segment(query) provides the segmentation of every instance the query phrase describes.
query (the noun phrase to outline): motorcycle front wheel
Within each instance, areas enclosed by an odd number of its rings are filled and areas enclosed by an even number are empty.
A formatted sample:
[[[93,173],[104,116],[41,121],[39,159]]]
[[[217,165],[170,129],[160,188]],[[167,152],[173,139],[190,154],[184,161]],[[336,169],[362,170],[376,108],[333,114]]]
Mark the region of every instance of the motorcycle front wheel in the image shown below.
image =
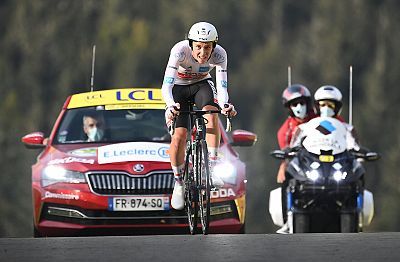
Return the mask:
[[[308,214],[296,213],[295,212],[293,219],[293,227],[294,225],[293,232],[296,233],[309,233],[310,231],[310,217]]]
[[[358,232],[357,227],[358,222],[357,219],[357,215],[352,213],[346,213],[340,215],[341,233],[354,233]]]

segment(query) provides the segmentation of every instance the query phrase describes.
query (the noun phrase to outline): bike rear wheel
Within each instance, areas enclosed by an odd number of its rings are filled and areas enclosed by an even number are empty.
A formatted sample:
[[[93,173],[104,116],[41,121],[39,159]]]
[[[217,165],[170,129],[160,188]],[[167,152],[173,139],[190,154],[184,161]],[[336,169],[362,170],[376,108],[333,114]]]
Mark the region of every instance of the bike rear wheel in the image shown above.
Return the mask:
[[[208,234],[210,218],[210,205],[211,207],[210,198],[210,192],[211,188],[210,175],[208,154],[207,143],[203,140],[201,140],[196,149],[196,164],[197,176],[199,184],[199,204],[200,210],[199,210],[202,229],[203,234]]]
[[[190,145],[188,145],[188,149],[186,155],[184,174],[185,194],[184,193],[185,201],[185,207],[188,219],[190,234],[194,235],[196,233],[198,221],[198,212],[199,208],[198,201],[198,192],[196,184],[196,181],[194,177],[193,168],[193,155],[191,154]]]

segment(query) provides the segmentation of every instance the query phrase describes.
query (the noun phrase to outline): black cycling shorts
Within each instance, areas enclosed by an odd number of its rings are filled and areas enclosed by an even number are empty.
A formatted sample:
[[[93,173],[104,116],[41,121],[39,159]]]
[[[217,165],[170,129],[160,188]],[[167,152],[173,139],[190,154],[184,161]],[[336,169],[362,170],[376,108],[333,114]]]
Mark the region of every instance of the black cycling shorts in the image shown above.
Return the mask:
[[[211,79],[207,79],[196,83],[188,85],[174,85],[172,91],[173,98],[175,102],[180,104],[180,110],[185,111],[189,110],[190,101],[195,103],[196,108],[201,110],[204,106],[209,105],[214,106],[219,109],[219,106],[216,102],[217,94],[216,89]],[[182,127],[187,128],[189,118],[188,114],[180,114],[177,118],[176,123],[176,127]]]

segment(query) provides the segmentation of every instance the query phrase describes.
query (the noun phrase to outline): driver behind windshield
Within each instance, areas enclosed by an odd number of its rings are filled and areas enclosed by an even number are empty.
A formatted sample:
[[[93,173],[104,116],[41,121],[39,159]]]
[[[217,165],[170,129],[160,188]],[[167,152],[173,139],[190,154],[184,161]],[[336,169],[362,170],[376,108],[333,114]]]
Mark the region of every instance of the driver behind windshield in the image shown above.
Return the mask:
[[[103,127],[104,123],[103,119],[98,115],[92,114],[94,115],[90,115],[88,114],[83,116],[83,130],[87,137],[87,142],[96,142],[101,141],[104,135],[104,131]]]

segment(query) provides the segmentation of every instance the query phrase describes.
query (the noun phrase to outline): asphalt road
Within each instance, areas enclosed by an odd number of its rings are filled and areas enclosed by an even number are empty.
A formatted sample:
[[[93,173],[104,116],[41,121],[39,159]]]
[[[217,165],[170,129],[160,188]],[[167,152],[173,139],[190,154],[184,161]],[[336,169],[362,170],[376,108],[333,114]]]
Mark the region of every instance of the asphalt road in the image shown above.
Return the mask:
[[[36,239],[32,238],[0,238],[0,261],[50,261],[54,262],[63,261],[94,261],[98,262],[131,261],[262,261],[321,261],[325,262],[334,261],[360,261],[364,262],[371,261],[400,261],[400,232],[386,233],[333,234],[304,234],[288,235],[266,234],[224,235],[197,235],[193,236],[187,235],[179,235],[108,237],[53,238]]]

